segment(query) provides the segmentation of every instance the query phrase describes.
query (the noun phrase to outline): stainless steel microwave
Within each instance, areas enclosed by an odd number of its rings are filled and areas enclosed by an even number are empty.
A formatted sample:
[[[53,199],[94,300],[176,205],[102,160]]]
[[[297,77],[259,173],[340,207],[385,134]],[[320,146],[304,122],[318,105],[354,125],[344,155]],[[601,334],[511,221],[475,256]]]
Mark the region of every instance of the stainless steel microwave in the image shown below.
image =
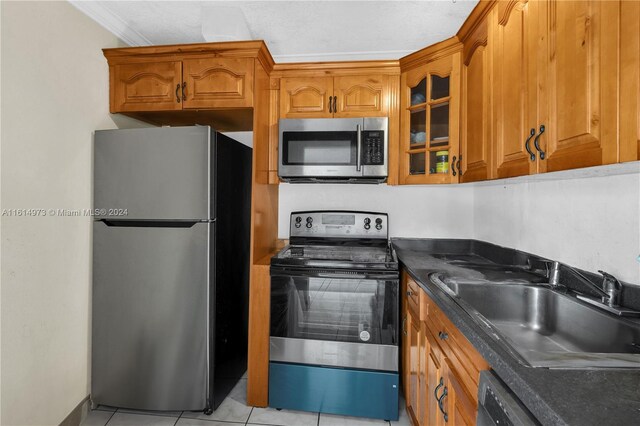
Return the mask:
[[[278,175],[283,181],[298,182],[350,182],[373,183],[384,182],[388,174],[388,118],[376,117],[372,118],[289,119],[280,119],[279,124],[279,154]]]

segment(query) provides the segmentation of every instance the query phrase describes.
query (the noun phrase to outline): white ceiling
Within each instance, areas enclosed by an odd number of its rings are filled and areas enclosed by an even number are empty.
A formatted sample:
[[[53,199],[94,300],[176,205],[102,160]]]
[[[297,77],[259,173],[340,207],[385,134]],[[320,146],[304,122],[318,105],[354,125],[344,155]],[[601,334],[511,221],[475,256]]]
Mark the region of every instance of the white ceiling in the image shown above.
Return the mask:
[[[131,46],[203,42],[202,27],[203,18],[215,6],[235,7],[243,11],[252,39],[263,39],[277,62],[325,61],[359,59],[396,59],[454,35],[476,4],[478,0],[401,1],[185,1],[91,1],[69,0],[72,4]]]

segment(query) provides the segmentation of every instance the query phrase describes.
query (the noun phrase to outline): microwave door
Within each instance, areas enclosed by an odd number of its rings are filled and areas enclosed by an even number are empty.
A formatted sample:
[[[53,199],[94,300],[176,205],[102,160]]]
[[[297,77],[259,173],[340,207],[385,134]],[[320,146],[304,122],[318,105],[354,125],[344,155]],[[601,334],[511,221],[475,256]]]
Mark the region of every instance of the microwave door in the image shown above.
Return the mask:
[[[355,125],[352,130],[284,131],[283,135],[281,168],[280,172],[282,177],[318,177],[322,178],[343,177],[362,177],[362,167],[360,167],[360,149],[359,145],[360,125]]]

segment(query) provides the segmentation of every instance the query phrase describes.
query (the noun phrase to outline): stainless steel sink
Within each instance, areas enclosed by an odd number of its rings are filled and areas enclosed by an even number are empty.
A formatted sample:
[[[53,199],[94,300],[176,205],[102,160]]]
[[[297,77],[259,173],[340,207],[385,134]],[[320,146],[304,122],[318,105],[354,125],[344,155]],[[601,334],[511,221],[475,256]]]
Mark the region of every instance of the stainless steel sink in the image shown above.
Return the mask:
[[[565,368],[627,367],[640,368],[640,323],[621,319],[582,303],[572,296],[555,291],[540,285],[473,283],[457,283],[435,275],[431,280],[451,295],[464,310],[496,340],[501,343],[522,362],[534,367]]]

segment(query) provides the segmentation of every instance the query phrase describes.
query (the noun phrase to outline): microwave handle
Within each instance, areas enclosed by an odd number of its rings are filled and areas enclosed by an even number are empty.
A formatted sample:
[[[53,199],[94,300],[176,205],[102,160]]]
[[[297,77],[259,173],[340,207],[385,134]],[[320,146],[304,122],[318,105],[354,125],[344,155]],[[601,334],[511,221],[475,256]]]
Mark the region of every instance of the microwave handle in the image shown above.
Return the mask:
[[[357,138],[356,145],[356,171],[360,172],[361,170],[361,151],[362,147],[361,146],[362,142],[361,129],[360,124],[356,125]]]

